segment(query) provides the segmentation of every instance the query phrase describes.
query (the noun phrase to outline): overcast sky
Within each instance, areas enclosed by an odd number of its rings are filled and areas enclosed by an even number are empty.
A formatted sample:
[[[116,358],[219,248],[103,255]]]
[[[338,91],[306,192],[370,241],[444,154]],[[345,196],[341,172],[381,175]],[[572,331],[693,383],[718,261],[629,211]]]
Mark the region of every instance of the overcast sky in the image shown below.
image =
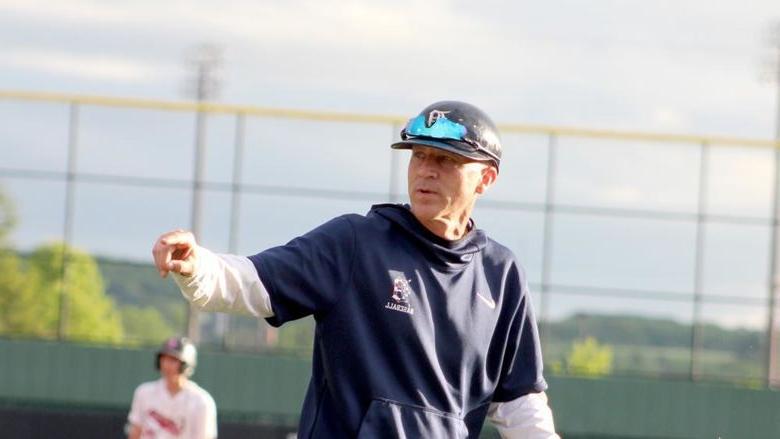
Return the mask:
[[[451,98],[467,99],[486,109],[499,122],[530,123],[766,138],[774,136],[774,88],[766,78],[771,77],[770,25],[780,19],[780,2],[773,0],[735,0],[489,1],[403,0],[321,1],[64,1],[0,0],[0,88],[170,99],[187,98],[187,51],[199,43],[212,43],[224,48],[220,102],[405,115],[436,99]]]
[[[186,58],[198,44],[209,43],[222,47],[221,103],[409,116],[435,100],[452,98],[469,101],[487,110],[497,122],[537,124],[770,139],[774,136],[777,92],[771,79],[778,53],[771,45],[771,26],[780,21],[780,0],[532,1],[243,1],[60,1],[0,0],[0,89],[181,100],[187,98],[193,74]],[[553,276],[561,283],[682,290],[691,289],[693,227],[670,230],[651,221],[603,223],[587,219],[557,222]],[[692,212],[697,206],[698,148],[651,144],[616,154],[617,145],[568,138],[558,177],[560,202]],[[311,146],[311,162],[290,171],[286,166],[298,152],[249,150],[246,167],[265,170],[245,177],[251,183],[317,180],[324,188],[345,189],[360,181],[364,190],[381,192],[387,185],[388,127],[319,126],[331,135],[315,142],[312,133],[278,122],[250,125],[249,142],[258,145],[297,141]],[[186,226],[189,198],[185,191],[123,189],[119,198],[111,188],[82,185],[76,197],[75,243],[100,254],[147,259],[149,242],[166,227]],[[86,109],[82,112],[80,171],[172,177],[149,164],[161,157],[175,161],[191,148],[191,120],[181,115],[134,115],[132,121],[114,117],[119,111]],[[717,294],[765,295],[767,226],[735,230],[716,224],[708,227],[704,288]],[[707,203],[711,213],[768,217],[771,195],[772,162],[770,150],[713,150]],[[63,170],[68,126],[63,108],[36,109],[34,118],[11,104],[1,114],[0,166]],[[2,182],[20,206],[19,244],[32,243],[62,231],[62,185],[9,178]],[[480,222],[522,256],[533,282],[541,280],[541,214],[521,214],[507,222],[505,213],[485,210]],[[535,144],[514,142],[514,157],[494,195],[500,200],[527,190],[529,202],[541,202],[544,195],[545,141]],[[254,211],[247,207],[245,224],[282,228],[286,240],[323,220],[297,217],[300,200],[276,199],[279,219],[268,214],[259,196]],[[363,136],[370,137],[374,160],[324,178],[309,169],[319,163],[335,167],[334,151],[355,157],[365,154]],[[364,212],[368,204],[310,200],[309,204],[332,216],[347,209]],[[211,120],[211,147],[230,146],[231,124]],[[169,214],[150,218],[140,214],[148,204]],[[217,213],[229,210],[227,197],[215,197],[211,205],[225,205]],[[227,215],[211,228],[226,234]],[[765,312],[757,308],[754,326],[762,327]],[[173,177],[187,179],[190,169],[182,165]],[[242,253],[258,250],[258,242],[243,243]],[[118,224],[126,233],[116,236],[117,220],[127,217],[128,224]],[[348,128],[355,135],[347,141],[337,136]],[[56,148],[41,153],[53,139],[59,139]],[[593,248],[605,249],[602,259],[593,257]],[[226,156],[223,175],[228,179],[230,156]],[[122,209],[130,213],[104,219]]]

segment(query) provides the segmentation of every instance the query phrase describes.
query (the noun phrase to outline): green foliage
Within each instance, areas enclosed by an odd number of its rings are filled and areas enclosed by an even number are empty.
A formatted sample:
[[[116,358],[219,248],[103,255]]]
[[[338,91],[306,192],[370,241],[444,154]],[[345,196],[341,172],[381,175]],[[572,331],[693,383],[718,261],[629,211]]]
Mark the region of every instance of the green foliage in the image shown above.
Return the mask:
[[[691,326],[671,320],[627,315],[577,314],[562,320],[542,324],[543,333],[545,366],[551,373],[568,374],[567,360],[573,341],[592,337],[610,346],[613,352],[612,374],[639,374],[658,377],[685,378],[690,377],[691,365]],[[696,353],[698,374],[702,379],[755,380],[764,376],[765,333],[759,330],[739,329],[729,329],[705,322],[700,327],[702,336],[701,349]]]
[[[41,336],[54,335],[54,331],[49,328],[46,322],[52,318],[56,318],[56,313],[52,315],[51,311],[56,308],[56,304],[51,297],[44,296],[36,297],[36,287],[40,284],[39,273],[26,269],[17,254],[9,250],[0,249],[0,332],[7,333],[23,333]]]
[[[157,271],[152,264],[146,264],[102,258],[97,258],[97,262],[106,282],[106,291],[116,302],[121,309],[128,306],[154,310],[160,314],[160,318],[167,327],[174,328],[176,333],[184,330],[186,314],[186,304],[174,282],[169,279],[161,279]],[[144,333],[136,333],[134,329],[142,329],[135,326],[129,327],[125,321],[126,334],[131,340],[139,337],[144,338]]]
[[[178,289],[170,279],[161,279],[153,265],[98,257],[97,261],[106,281],[107,291],[115,300],[121,310],[126,339],[127,343],[156,343],[169,334],[162,333],[168,328],[169,333],[183,332],[186,309],[186,303]],[[231,322],[227,342],[229,346],[241,350],[253,350],[271,348],[304,355],[311,352],[313,345],[313,319],[308,318],[286,324],[278,330],[278,342],[272,345],[265,345],[264,330],[273,330],[264,322],[252,317],[234,315],[229,318]],[[215,314],[207,313],[201,316],[202,329],[201,343],[221,344],[221,337],[214,338],[213,330],[216,324]]]
[[[588,337],[583,340],[577,340],[572,343],[572,347],[567,358],[567,368],[570,375],[596,377],[608,375],[612,372],[613,351],[610,346],[602,345],[593,337]]]
[[[120,308],[124,330],[126,335],[126,342],[129,344],[151,344],[158,343],[170,335],[175,332],[163,317],[161,313],[154,307],[140,307],[127,305]]]
[[[577,314],[565,319],[547,324],[548,332],[544,334],[545,338],[554,343],[563,343],[568,345],[571,340],[591,336],[603,343],[612,345],[665,347],[689,349],[691,342],[691,326],[668,319],[650,318],[642,316],[622,315]],[[704,323],[702,327],[702,347],[707,348],[728,351],[745,358],[759,359],[763,356],[762,344],[763,332],[743,329],[726,329],[716,325]]]
[[[4,251],[0,259],[0,329],[6,333],[31,335],[47,338],[57,336],[60,311],[65,310],[64,337],[68,339],[103,342],[120,342],[123,336],[120,316],[111,298],[105,295],[102,277],[93,258],[85,253],[66,247],[62,244],[50,244],[39,247],[25,261],[10,251]]]
[[[67,248],[62,244],[52,244],[39,247],[29,258],[30,270],[39,273],[40,283],[37,294],[53,299],[46,302],[59,302],[58,298],[63,290],[63,273],[64,279],[63,309],[65,320],[64,334],[68,339],[107,342],[120,342],[123,336],[121,319],[112,299],[106,295],[102,276],[94,259],[87,254],[71,248]],[[51,311],[56,315],[51,321],[50,325],[57,325],[56,316],[58,310],[55,306]],[[66,262],[64,272],[62,265]]]
[[[578,314],[550,325],[550,335],[553,339],[568,340],[592,336],[604,343],[615,344],[648,345],[686,347],[690,346],[691,330],[690,326],[666,319],[647,318],[642,316],[618,315]]]
[[[10,197],[6,195],[4,191],[0,187],[0,247],[5,247],[8,245],[7,238],[17,221],[16,212]]]
[[[9,333],[30,330],[39,335],[43,335],[47,332],[45,323],[40,320],[39,316],[49,317],[46,307],[47,298],[40,298],[35,301],[35,288],[40,282],[38,273],[27,270],[16,253],[9,248],[8,236],[16,223],[15,209],[10,199],[0,187],[0,332]]]

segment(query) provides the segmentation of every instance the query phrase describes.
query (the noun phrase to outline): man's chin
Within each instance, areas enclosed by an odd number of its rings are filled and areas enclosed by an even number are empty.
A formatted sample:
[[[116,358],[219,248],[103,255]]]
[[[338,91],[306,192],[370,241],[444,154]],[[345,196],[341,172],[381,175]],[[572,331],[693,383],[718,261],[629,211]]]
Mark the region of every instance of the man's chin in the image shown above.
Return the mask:
[[[429,220],[438,216],[441,211],[441,207],[437,203],[427,200],[416,200],[412,199],[411,204],[411,211],[420,221]]]

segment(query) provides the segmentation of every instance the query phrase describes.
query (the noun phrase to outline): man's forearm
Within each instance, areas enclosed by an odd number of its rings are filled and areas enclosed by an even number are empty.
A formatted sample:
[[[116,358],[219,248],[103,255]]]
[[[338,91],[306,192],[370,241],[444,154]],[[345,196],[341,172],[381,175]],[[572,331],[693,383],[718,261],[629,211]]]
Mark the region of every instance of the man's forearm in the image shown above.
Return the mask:
[[[203,310],[227,312],[245,314],[263,318],[274,316],[267,290],[260,279],[254,266],[248,258],[242,256],[223,254],[216,254],[202,247],[198,247],[198,263],[192,276],[183,276],[173,272],[173,277],[185,298]]]

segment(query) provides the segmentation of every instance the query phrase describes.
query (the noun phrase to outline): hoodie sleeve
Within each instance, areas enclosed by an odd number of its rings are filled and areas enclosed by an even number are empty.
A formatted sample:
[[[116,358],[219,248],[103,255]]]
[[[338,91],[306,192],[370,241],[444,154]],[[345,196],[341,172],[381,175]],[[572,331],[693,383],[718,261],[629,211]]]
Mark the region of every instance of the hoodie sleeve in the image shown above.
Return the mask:
[[[300,237],[296,238],[285,245],[269,249],[249,257],[257,270],[259,277],[268,290],[274,315],[266,319],[272,326],[279,326],[286,322],[310,315],[325,313],[338,299],[339,292],[344,290],[351,278],[355,244],[355,233],[348,216],[341,216],[330,221]]]
[[[510,271],[507,282],[513,288],[520,289],[519,300],[513,312],[506,336],[506,345],[504,355],[504,360],[498,385],[493,396],[493,402],[503,402],[510,401],[530,393],[540,393],[547,389],[547,384],[543,376],[543,364],[540,339],[529,290],[526,282],[525,275],[519,266],[514,266]]]

